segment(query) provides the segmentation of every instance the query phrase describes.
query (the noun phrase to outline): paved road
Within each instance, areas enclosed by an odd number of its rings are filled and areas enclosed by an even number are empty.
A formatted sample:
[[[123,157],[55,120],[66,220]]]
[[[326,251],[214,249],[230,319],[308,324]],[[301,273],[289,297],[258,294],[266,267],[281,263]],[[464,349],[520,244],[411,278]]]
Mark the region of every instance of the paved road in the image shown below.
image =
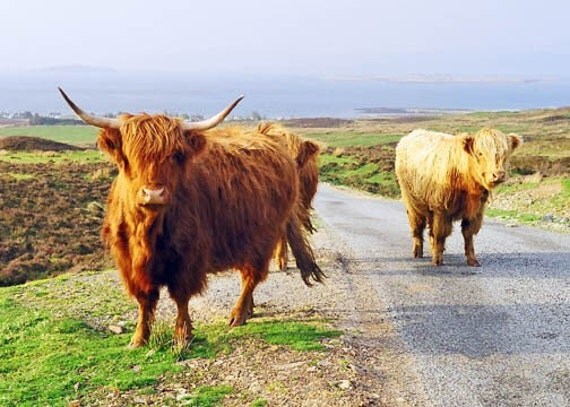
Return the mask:
[[[321,185],[315,203],[316,212],[328,228],[336,235],[356,280],[364,281],[368,288],[377,297],[362,299],[359,315],[383,314],[377,319],[393,326],[395,342],[374,341],[374,334],[369,332],[366,346],[391,353],[393,367],[380,366],[383,377],[389,377],[401,387],[392,401],[396,404],[442,406],[570,406],[570,236],[526,227],[512,227],[487,219],[475,242],[475,248],[482,268],[469,268],[465,263],[462,238],[458,226],[448,241],[444,266],[437,268],[431,266],[427,247],[424,259],[411,259],[411,239],[404,209],[400,202],[378,199]],[[401,379],[390,372],[392,368],[407,371]],[[375,302],[377,311],[370,309]]]

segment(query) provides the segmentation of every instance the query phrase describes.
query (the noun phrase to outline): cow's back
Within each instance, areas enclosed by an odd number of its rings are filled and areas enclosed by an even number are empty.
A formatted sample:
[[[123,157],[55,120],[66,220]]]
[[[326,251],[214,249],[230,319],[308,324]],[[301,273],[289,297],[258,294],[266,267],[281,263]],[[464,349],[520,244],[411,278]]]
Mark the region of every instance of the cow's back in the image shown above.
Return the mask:
[[[462,177],[468,173],[468,158],[463,148],[461,136],[453,136],[449,134],[419,129],[402,138],[396,147],[396,173],[402,192],[403,199],[409,204],[421,212],[435,209],[448,210],[455,206],[460,192],[458,186],[463,182]]]
[[[280,235],[284,232],[285,224],[297,199],[298,189],[298,180],[294,162],[289,156],[270,145],[264,148],[237,150],[214,145],[209,151],[196,160],[191,170],[189,186],[189,203],[192,207],[190,216],[195,216],[197,220],[196,233],[208,234],[211,246],[212,262],[217,270],[232,266],[241,259],[256,261],[258,254],[271,251]]]

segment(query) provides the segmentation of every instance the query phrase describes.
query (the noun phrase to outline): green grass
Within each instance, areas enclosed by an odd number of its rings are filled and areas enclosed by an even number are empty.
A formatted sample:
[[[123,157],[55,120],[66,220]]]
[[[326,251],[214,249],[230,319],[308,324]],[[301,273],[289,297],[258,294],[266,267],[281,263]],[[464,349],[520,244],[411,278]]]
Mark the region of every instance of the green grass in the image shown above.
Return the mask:
[[[150,394],[159,378],[172,376],[183,368],[175,362],[190,358],[214,358],[221,354],[228,354],[245,341],[260,341],[300,351],[322,351],[321,339],[340,336],[340,331],[325,328],[324,323],[302,323],[294,321],[256,318],[242,327],[230,329],[225,321],[208,324],[196,324],[194,340],[188,349],[175,349],[172,344],[173,321],[156,321],[148,347],[132,350],[126,348],[134,329],[133,315],[137,306],[128,299],[109,272],[73,275],[68,275],[19,286],[0,289],[0,402],[2,406],[66,405],[69,400],[90,400],[91,394],[99,394],[115,390],[122,391],[133,389]],[[119,320],[128,321],[123,334],[113,334],[107,329],[108,325]],[[214,400],[216,394],[224,393],[218,390],[212,393],[199,394],[197,400]]]
[[[142,387],[154,384],[159,376],[167,371],[177,371],[176,360],[170,352],[161,352],[148,353],[148,349],[126,350],[125,345],[128,341],[128,335],[115,335],[93,329],[80,320],[68,318],[52,318],[47,311],[28,308],[2,295],[0,302],[0,317],[3,322],[0,332],[0,404],[17,406],[54,405],[66,405],[65,401],[87,396],[90,392],[99,387],[122,390]]]
[[[540,216],[535,214],[529,213],[522,213],[515,210],[507,210],[491,208],[487,208],[485,212],[486,216],[495,217],[508,220],[515,220],[524,223],[533,224],[539,222],[541,218]]]
[[[527,182],[529,183],[511,184],[501,184],[495,188],[494,193],[499,194],[509,194],[520,191],[536,189],[540,183],[534,182]]]
[[[498,186],[495,191],[496,197],[509,196],[512,210],[490,208],[486,211],[489,216],[493,216],[528,224],[541,224],[545,215],[550,215],[559,220],[569,217],[570,183],[570,178],[550,177],[544,179],[539,182],[517,183],[509,183]]]
[[[76,145],[94,145],[96,141],[96,137],[98,133],[98,129],[94,127],[85,125],[50,126],[46,125],[44,126],[12,127],[0,128],[0,136],[32,136],[44,138],[64,143]]]
[[[319,154],[319,166],[334,165],[357,165],[357,161],[354,157],[348,156],[340,156],[329,154]]]
[[[85,150],[83,151],[73,151],[51,152],[42,153],[34,152],[7,152],[0,155],[0,161],[3,161],[15,164],[45,164],[50,163],[57,164],[65,162],[89,162],[93,163],[106,161],[108,159],[99,150]]]
[[[327,146],[331,147],[372,146],[398,142],[402,136],[402,134],[361,133],[359,132],[335,131],[330,131],[332,132],[320,133],[307,133],[306,137],[312,138],[324,142]]]
[[[218,405],[222,401],[224,397],[232,392],[232,387],[223,385],[221,386],[206,386],[198,387],[192,394],[182,399],[183,405],[187,406],[204,407],[213,407]]]
[[[327,154],[321,154],[319,158],[319,173],[322,181],[328,182],[339,185],[344,185],[360,189],[390,197],[395,197],[399,196],[399,187],[394,173],[382,171],[377,163],[368,163],[360,164],[354,157],[346,156],[336,157],[338,156]]]

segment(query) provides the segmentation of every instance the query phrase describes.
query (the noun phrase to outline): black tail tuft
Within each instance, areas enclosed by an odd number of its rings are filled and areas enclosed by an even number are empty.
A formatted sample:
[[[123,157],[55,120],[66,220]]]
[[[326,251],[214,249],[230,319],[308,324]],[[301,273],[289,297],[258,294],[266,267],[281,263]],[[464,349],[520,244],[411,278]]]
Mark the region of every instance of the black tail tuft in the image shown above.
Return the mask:
[[[301,275],[303,280],[308,287],[313,285],[311,280],[321,283],[323,283],[326,276],[317,264],[315,258],[314,253],[307,236],[302,229],[303,220],[294,212],[287,225],[287,239],[291,249],[292,253],[295,258],[297,267],[301,271]],[[305,229],[311,230],[304,225]]]

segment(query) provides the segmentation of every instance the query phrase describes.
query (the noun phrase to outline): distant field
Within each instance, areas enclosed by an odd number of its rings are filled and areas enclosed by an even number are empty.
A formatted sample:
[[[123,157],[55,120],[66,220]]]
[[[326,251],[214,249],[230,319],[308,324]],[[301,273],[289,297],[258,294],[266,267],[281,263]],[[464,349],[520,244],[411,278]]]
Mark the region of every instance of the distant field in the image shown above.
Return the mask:
[[[16,164],[57,164],[74,162],[81,163],[95,163],[108,161],[100,151],[96,150],[86,150],[84,151],[72,151],[50,152],[28,152],[24,151],[8,152],[4,152],[0,153],[0,161]]]
[[[403,136],[400,134],[386,134],[370,132],[345,131],[337,131],[311,132],[306,134],[306,137],[317,139],[323,142],[330,147],[354,147],[359,146],[366,147],[394,143],[398,141]]]
[[[98,133],[98,129],[92,126],[74,125],[68,125],[64,126],[29,126],[0,128],[0,136],[31,136],[40,137],[64,143],[83,146],[95,144],[96,137]]]

